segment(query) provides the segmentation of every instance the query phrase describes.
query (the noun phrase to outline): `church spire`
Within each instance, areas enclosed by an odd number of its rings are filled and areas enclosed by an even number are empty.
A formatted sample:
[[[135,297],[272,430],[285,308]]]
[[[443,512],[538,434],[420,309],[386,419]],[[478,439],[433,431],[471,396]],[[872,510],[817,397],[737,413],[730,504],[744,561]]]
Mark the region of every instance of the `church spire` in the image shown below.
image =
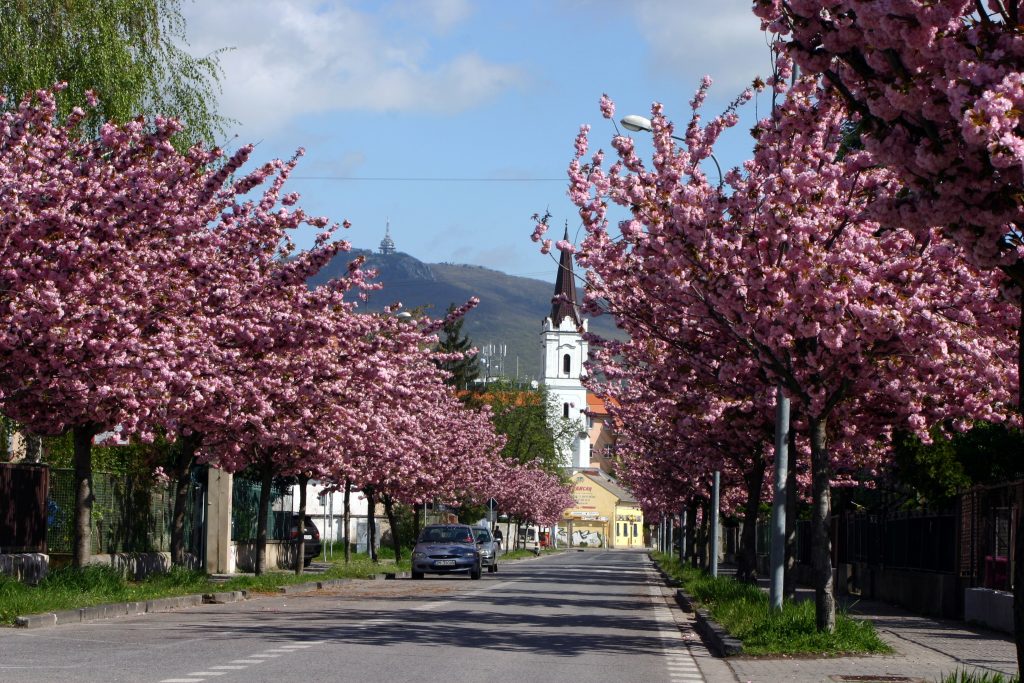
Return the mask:
[[[573,270],[573,255],[568,251],[561,251],[550,318],[553,326],[557,328],[565,317],[570,317],[578,327],[582,324],[576,305],[577,301],[574,275]],[[566,224],[564,240],[569,241],[568,228]]]

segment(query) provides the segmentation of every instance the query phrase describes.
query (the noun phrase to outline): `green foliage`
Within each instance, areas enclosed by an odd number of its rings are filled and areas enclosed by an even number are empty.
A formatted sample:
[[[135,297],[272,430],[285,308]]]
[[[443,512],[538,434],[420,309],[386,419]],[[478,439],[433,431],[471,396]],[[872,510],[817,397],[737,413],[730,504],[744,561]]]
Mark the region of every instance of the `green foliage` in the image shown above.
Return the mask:
[[[1019,676],[1013,675],[1008,677],[996,672],[988,672],[976,673],[970,672],[965,669],[958,669],[951,673],[944,675],[937,683],[1020,683]]]
[[[1024,448],[1024,437],[1021,432],[999,424],[979,423],[966,432],[948,438],[935,429],[931,444],[924,444],[917,438],[908,434],[898,434],[894,440],[892,476],[897,487],[912,492],[915,504],[929,503],[939,505],[947,504],[958,494],[971,486],[1012,480],[1024,476],[1024,469],[1018,455]]]
[[[520,387],[506,381],[501,381],[488,384],[468,398],[470,405],[489,404],[493,412],[493,423],[497,432],[505,436],[507,440],[501,457],[520,463],[538,462],[543,469],[553,473],[562,474],[558,452],[571,444],[576,433],[582,428],[578,421],[571,421],[562,419],[559,406],[542,384],[538,389]]]
[[[175,445],[158,435],[152,443],[143,443],[137,440],[125,446],[94,446],[92,450],[93,471],[136,476],[142,478],[151,476],[156,467],[162,466],[169,472]],[[72,435],[67,433],[60,436],[43,437],[43,460],[55,468],[73,468],[73,448]]]
[[[458,389],[463,390],[468,389],[479,376],[480,372],[479,358],[476,353],[467,357],[455,360],[451,360],[440,363],[440,367],[450,373],[448,383]],[[441,329],[441,338],[437,346],[437,350],[446,353],[467,353],[473,346],[468,336],[462,336],[463,318],[452,321],[446,322]],[[449,315],[457,309],[454,303],[449,305],[447,312]]]
[[[87,129],[94,133],[104,120],[127,121],[141,114],[174,116],[184,122],[189,140],[213,143],[215,136],[223,131],[225,121],[214,112],[220,73],[218,52],[196,59],[180,46],[186,44],[185,22],[179,10],[180,0],[16,0],[0,3],[0,44],[4,47],[0,61],[0,92],[7,97],[6,107],[16,106],[26,92],[49,87],[64,80],[69,85],[57,100],[62,117],[77,106],[85,108],[85,91],[92,90],[99,97],[99,109],[87,119]]]
[[[887,653],[892,650],[877,634],[869,621],[854,619],[843,613],[837,615],[835,633],[818,633],[815,624],[815,606],[813,601],[785,602],[781,611],[770,610],[767,593],[755,586],[737,581],[731,577],[714,577],[689,565],[681,566],[676,558],[656,552],[657,563],[671,575],[681,581],[685,591],[710,612],[711,617],[742,642],[745,654],[757,655],[804,654]]]

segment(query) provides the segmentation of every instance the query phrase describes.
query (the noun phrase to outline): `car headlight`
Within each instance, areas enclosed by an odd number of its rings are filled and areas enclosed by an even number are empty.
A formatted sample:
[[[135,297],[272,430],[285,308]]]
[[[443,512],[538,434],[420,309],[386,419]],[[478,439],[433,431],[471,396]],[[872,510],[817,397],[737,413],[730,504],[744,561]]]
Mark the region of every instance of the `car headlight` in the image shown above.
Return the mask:
[[[415,559],[423,559],[427,557],[426,553],[422,552],[413,552],[411,556]]]
[[[480,555],[484,557],[488,557],[492,554],[490,550],[480,550]]]

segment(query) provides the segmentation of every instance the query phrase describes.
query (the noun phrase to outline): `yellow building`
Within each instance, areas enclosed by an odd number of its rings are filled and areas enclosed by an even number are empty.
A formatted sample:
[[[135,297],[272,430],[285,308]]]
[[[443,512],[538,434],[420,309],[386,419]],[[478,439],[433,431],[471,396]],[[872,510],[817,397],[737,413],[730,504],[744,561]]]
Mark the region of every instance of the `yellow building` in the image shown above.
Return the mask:
[[[606,473],[599,468],[580,469],[572,475],[571,486],[575,505],[565,511],[562,524],[559,529],[559,543],[578,547],[643,548],[643,515],[639,505],[629,492],[620,486]]]

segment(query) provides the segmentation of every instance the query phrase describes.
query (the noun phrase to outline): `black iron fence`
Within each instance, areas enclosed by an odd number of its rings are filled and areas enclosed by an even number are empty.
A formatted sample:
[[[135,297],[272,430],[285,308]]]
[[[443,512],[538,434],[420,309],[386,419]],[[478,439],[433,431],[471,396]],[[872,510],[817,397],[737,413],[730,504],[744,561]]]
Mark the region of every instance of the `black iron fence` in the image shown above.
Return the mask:
[[[261,483],[235,477],[232,483],[232,506],[231,541],[256,541],[259,514],[259,503]],[[293,504],[289,486],[273,485],[271,492],[271,506],[268,512],[267,535],[268,540],[287,540]]]
[[[172,486],[151,479],[108,473],[97,472],[92,475],[94,498],[92,510],[92,554],[169,551],[174,502]],[[49,552],[53,554],[69,554],[72,550],[75,498],[74,471],[70,469],[51,469],[48,503],[48,536]],[[185,526],[186,551],[201,556],[202,542],[201,526],[203,483],[198,468],[186,503]]]
[[[40,464],[0,463],[0,553],[47,553],[47,490],[49,479],[49,467]]]
[[[860,562],[889,568],[933,572],[952,573],[956,570],[957,548],[957,512],[891,512],[884,514],[847,514],[837,519],[835,526],[835,543],[839,562],[846,563]]]

